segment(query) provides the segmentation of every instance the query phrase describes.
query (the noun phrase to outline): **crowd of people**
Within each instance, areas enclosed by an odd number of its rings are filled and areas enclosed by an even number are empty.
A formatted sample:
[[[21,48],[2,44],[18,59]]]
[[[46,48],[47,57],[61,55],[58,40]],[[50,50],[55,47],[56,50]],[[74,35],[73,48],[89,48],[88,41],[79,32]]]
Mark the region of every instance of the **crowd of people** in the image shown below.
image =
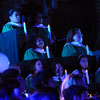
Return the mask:
[[[55,35],[48,32],[48,26],[43,25],[43,20],[42,16],[40,12],[35,12],[37,13],[32,13],[28,20],[27,25],[29,25],[30,29],[29,31],[32,35],[28,36],[24,50],[25,50],[25,53],[22,60],[27,61],[31,60],[32,69],[28,76],[24,79],[22,76],[22,73],[19,65],[11,65],[6,62],[9,65],[4,69],[0,70],[0,100],[88,100],[92,99],[95,100],[99,100],[99,98],[91,96],[88,93],[89,76],[89,73],[87,73],[88,69],[88,64],[87,49],[85,45],[83,45],[83,36],[80,28],[71,28],[68,32],[65,45],[64,45],[62,50],[61,57],[77,56],[78,58],[78,62],[77,69],[73,70],[71,73],[67,73],[67,66],[65,70],[65,68],[62,63],[63,62],[58,61],[54,61],[51,65],[52,75],[50,72],[44,65],[42,61],[42,59],[46,59],[48,58],[47,53],[49,53],[50,58],[54,58],[55,57],[52,51],[49,47],[49,51],[48,52],[46,47],[47,45],[51,47],[54,43],[56,39]],[[23,26],[20,21],[21,21],[20,13],[19,11],[15,9],[11,9],[9,12],[9,17],[10,21],[4,25],[2,30],[2,34],[6,34],[6,32],[10,31],[17,28],[23,27]],[[92,56],[92,51],[88,50],[88,55]]]

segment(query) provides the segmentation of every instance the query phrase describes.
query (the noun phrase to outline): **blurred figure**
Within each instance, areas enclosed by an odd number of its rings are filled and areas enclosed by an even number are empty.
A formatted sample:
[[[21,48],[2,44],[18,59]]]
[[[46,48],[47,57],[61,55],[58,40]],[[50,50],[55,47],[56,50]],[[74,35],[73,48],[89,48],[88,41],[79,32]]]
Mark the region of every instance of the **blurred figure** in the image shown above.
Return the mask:
[[[34,91],[32,83],[32,79],[35,78],[36,80],[35,76],[36,77],[40,78],[40,75],[43,70],[43,65],[41,61],[42,60],[36,59],[32,62],[33,70],[32,72],[34,73],[31,73],[26,77],[25,82],[26,87],[27,91],[31,91],[29,92]],[[34,83],[35,85],[35,82]]]
[[[87,52],[85,46],[82,44],[83,40],[83,36],[82,38],[83,34],[81,32],[80,28],[73,28],[69,30],[66,38],[66,43],[63,48],[62,53],[62,57],[73,56],[86,55],[87,55]],[[92,55],[92,52],[89,52],[89,55]]]
[[[75,70],[71,73],[76,74],[80,74],[85,75],[86,73],[86,69],[88,69],[88,60],[87,56],[83,55],[80,55],[78,59],[78,69]]]
[[[32,34],[36,34],[42,36],[46,41],[46,45],[51,44],[53,44],[56,39],[56,38],[53,32],[51,30],[51,38],[50,35],[48,31],[48,26],[44,25],[43,22],[43,17],[41,12],[37,11],[35,12],[33,12],[29,18],[28,21],[29,26],[31,27],[31,32]]]
[[[20,20],[20,12],[16,9],[11,9],[9,12],[9,20],[11,21],[8,22],[3,26],[2,33],[5,32],[15,29],[19,27],[22,27],[22,24],[20,22],[21,18]]]
[[[58,100],[54,97],[56,96],[51,92],[47,93],[45,92],[41,92],[39,93],[34,94],[27,100]]]
[[[86,81],[84,77],[82,76],[84,75],[78,74],[68,74],[67,76],[62,83],[61,88],[61,98],[63,98],[63,93],[64,89],[68,89],[70,86],[75,85],[82,86],[87,88]],[[87,93],[86,92],[86,94],[87,94]]]
[[[1,80],[2,79],[4,84],[4,88],[6,91],[7,99],[5,100],[17,100],[15,99],[20,100],[24,100],[25,98],[24,93],[23,95],[25,88],[24,81],[19,74],[18,70],[14,69],[7,69],[9,70],[5,70],[2,74]]]
[[[65,79],[65,75],[63,67],[61,62],[55,62],[53,63],[54,73],[53,71],[54,75],[52,78],[53,80],[56,84],[59,89],[60,89],[60,86],[64,79]]]
[[[85,100],[86,96],[85,93],[87,89],[86,88],[82,86],[73,85],[71,86],[67,89],[65,89],[63,93],[64,93],[64,99],[67,100]]]
[[[14,69],[18,70],[18,71],[21,76],[21,71],[20,66],[16,64],[13,64],[9,66],[9,69]]]
[[[89,72],[87,76],[88,68],[88,60],[87,56],[83,55],[80,55],[78,59],[78,65],[77,69],[76,69],[71,73],[75,74],[79,74],[83,75],[83,76],[85,79],[87,84],[89,84],[90,81],[89,76]]]

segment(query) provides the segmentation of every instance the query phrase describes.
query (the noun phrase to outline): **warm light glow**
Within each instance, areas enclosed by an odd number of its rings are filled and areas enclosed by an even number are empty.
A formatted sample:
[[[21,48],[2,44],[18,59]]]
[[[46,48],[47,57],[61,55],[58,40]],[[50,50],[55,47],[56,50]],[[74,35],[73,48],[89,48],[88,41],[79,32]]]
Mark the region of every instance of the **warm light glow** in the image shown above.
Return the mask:
[[[89,84],[89,79],[88,70],[86,68],[86,74],[87,84]]]
[[[49,37],[51,40],[51,29],[49,23],[48,26]]]
[[[65,69],[65,78],[67,75],[67,69]]]
[[[47,45],[46,48],[47,57],[50,58],[49,47]]]
[[[86,47],[87,55],[89,55],[89,48],[87,44]]]
[[[23,24],[25,36],[27,37],[27,32],[26,23],[24,22]]]

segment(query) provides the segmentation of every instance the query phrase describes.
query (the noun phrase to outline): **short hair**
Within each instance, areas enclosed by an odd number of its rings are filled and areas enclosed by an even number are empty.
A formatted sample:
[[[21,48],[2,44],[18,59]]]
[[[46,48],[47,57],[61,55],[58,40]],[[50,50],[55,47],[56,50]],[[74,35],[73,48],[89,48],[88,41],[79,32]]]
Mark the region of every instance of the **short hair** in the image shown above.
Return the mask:
[[[13,16],[12,15],[15,11],[18,12],[20,11],[17,9],[11,9],[9,12],[9,16]]]
[[[79,28],[73,28],[69,30],[66,38],[66,42],[69,43],[73,41],[73,36],[77,33],[75,32],[81,29]]]

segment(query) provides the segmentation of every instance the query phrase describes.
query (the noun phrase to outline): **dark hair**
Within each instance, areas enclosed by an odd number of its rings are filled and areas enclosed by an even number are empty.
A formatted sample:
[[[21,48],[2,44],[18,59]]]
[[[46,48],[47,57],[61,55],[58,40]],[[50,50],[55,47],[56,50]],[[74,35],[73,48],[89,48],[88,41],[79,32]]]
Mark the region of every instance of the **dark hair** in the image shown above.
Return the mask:
[[[14,87],[15,88],[19,88],[20,87],[20,83],[17,79],[17,78],[19,75],[19,74],[18,70],[14,69],[8,69],[3,72],[1,77],[3,81],[4,86],[8,96],[12,96],[11,95],[13,92]]]
[[[12,79],[18,79],[16,78],[20,75],[19,74],[18,70],[14,69],[9,69],[5,70],[2,74],[2,76],[4,80],[7,79],[7,80]]]
[[[18,12],[20,11],[17,9],[11,9],[9,12],[9,16],[13,16],[12,15],[15,11]]]
[[[85,87],[76,85],[74,85],[70,86],[67,90],[66,88],[63,93],[64,95],[65,100],[73,100],[73,98],[75,95],[79,97],[81,97],[81,94],[87,90]]]
[[[39,61],[43,62],[39,59],[33,59],[35,60],[31,61],[31,64],[32,68],[31,66],[32,70],[34,70],[35,71],[36,70],[35,65],[37,61]],[[33,72],[34,71],[32,71],[32,72]]]
[[[80,55],[78,58],[78,62],[80,62],[81,58],[87,58],[87,56],[85,55]]]
[[[45,46],[45,42],[43,37],[39,35],[34,35],[30,37],[26,45],[26,49],[25,50],[29,49],[30,48],[36,49],[37,48],[36,41],[38,38],[42,38],[44,42],[44,46]]]
[[[73,28],[69,30],[66,38],[66,42],[69,43],[73,41],[73,37],[76,33],[79,29],[80,31],[80,28]]]
[[[80,55],[78,58],[78,70],[82,75],[83,73],[82,72],[82,68],[80,64],[81,59],[83,58],[87,58],[87,56],[85,55]]]
[[[38,11],[34,11],[36,12],[32,12],[28,18],[28,22],[26,22],[30,25],[28,26],[32,26],[36,23],[37,15],[40,14],[42,15],[42,12]]]

